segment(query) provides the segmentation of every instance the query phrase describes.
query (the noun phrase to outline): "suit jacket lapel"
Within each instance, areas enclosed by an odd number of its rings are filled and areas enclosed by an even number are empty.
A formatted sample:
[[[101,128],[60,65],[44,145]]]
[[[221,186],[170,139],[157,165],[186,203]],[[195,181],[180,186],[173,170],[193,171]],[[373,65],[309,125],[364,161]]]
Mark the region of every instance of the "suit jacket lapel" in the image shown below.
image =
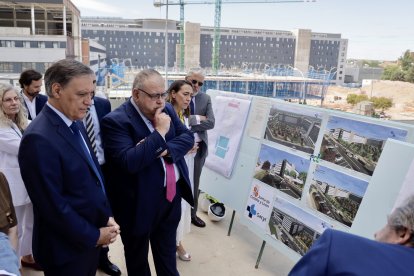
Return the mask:
[[[130,101],[128,101],[125,108],[126,108],[126,112],[136,133],[140,133],[140,134],[144,132],[146,134],[143,136],[147,136],[151,134],[150,130],[149,130],[147,125],[142,118]],[[137,143],[139,142],[138,140]]]
[[[74,149],[74,151],[78,153],[84,161],[88,163],[89,167],[90,166],[89,162],[82,149],[76,140],[72,132],[68,126],[65,123],[49,106],[45,105],[43,109],[45,114],[51,121],[53,125],[55,125],[57,133]]]

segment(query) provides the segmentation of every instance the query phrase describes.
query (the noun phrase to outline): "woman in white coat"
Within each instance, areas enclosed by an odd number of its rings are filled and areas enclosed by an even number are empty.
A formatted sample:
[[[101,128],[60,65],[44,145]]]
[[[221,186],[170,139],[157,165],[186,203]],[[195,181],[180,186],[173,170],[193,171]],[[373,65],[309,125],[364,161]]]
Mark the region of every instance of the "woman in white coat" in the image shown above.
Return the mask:
[[[178,116],[183,123],[189,128],[188,120],[190,115],[190,109],[189,105],[193,91],[192,84],[185,80],[177,80],[172,83],[168,90],[168,96],[167,101],[172,104]],[[177,253],[179,258],[184,261],[191,261],[191,254],[187,253],[182,244],[182,240],[185,234],[190,233],[191,217],[191,206],[184,200],[182,200],[181,208],[182,207],[181,219],[177,229],[177,234],[176,238],[177,244]],[[185,156],[185,160],[188,168],[189,174],[189,178],[191,182],[192,190],[193,188],[194,157],[197,150],[197,145],[195,144],[192,150]]]
[[[29,123],[24,109],[21,102],[20,96],[14,87],[6,83],[0,83],[0,171],[2,171],[8,180],[16,213],[18,224],[18,248],[17,253],[21,260],[23,266],[31,267],[37,269],[41,269],[36,264],[32,256],[33,209],[33,207],[20,174],[20,170],[18,160],[18,152],[23,132]]]

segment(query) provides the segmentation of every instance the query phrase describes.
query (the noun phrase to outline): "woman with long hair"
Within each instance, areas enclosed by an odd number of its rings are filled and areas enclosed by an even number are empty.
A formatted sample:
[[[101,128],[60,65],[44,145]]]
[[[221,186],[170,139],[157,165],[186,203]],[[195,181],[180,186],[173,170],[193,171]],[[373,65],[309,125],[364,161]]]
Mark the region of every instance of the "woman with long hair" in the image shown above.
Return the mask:
[[[182,123],[189,127],[190,105],[191,97],[193,92],[193,88],[191,83],[185,80],[177,80],[172,83],[169,88],[167,101],[171,103]],[[190,232],[191,218],[191,206],[186,201],[182,199],[181,207],[182,207],[181,219],[177,229],[177,235],[176,239],[177,243],[177,253],[179,258],[184,261],[191,261],[191,254],[187,253],[182,244],[182,242],[184,235]],[[194,157],[197,150],[197,144],[193,148],[185,157],[189,173],[189,178],[191,182],[192,190],[193,188]]]
[[[12,86],[6,83],[0,83],[0,169],[6,177],[9,184],[18,223],[18,239],[17,254],[21,259],[22,265],[39,270],[41,269],[35,262],[32,255],[33,210],[33,206],[31,202],[21,176],[18,160],[18,153],[23,132],[26,128],[28,124],[27,114],[22,104],[20,96],[16,89]]]

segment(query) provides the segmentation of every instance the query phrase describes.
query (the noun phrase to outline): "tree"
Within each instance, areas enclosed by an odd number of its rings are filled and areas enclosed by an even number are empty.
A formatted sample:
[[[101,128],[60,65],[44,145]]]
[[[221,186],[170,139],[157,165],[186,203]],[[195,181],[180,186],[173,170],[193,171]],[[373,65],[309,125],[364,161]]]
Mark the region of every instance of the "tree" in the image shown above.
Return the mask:
[[[268,160],[264,161],[264,162],[262,166],[262,169],[265,170],[269,170],[271,165],[269,161]]]
[[[384,68],[384,71],[382,77],[383,80],[403,81],[404,81],[404,73],[398,65],[389,65]]]
[[[297,174],[294,170],[292,170],[290,171],[290,175],[292,178],[296,178]]]
[[[393,101],[392,103],[392,99],[384,97],[372,97],[371,100],[373,102],[375,110],[376,109],[380,109],[383,111],[391,107],[392,107]]]
[[[414,83],[414,58],[411,54],[410,50],[406,50],[402,56],[398,59],[399,63],[399,65],[390,65],[385,67],[384,70],[383,74],[381,78],[384,80],[403,81]]]
[[[410,50],[406,50],[404,53],[398,60],[400,62],[402,70],[405,71],[407,71],[414,66],[414,59],[411,55],[411,54]]]
[[[366,95],[348,94],[347,99],[347,103],[354,105],[360,102],[368,100],[368,96]]]
[[[307,176],[307,172],[300,172],[298,178],[304,182],[302,183],[305,183]]]
[[[404,78],[406,82],[414,83],[414,67],[413,65],[410,69],[405,72],[405,74]]]

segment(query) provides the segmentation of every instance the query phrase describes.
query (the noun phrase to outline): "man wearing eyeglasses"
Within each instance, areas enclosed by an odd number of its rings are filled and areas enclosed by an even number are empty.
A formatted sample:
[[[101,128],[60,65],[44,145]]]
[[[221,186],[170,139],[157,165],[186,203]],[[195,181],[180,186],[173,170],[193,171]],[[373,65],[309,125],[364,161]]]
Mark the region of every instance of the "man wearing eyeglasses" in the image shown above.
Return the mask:
[[[395,209],[389,216],[385,226],[380,230],[374,234],[375,241],[344,232],[336,230],[327,229],[312,246],[310,250],[302,257],[289,274],[291,276],[344,275],[379,275],[383,276],[394,275],[413,275],[414,249],[414,196],[410,195],[403,204]]]
[[[121,234],[124,247],[127,270],[129,275],[151,275],[148,263],[148,251],[150,242],[157,275],[179,275],[176,266],[176,230],[181,217],[181,198],[185,199],[191,206],[194,202],[187,167],[183,157],[194,145],[194,138],[192,133],[183,125],[170,104],[165,102],[166,96],[164,80],[156,70],[146,69],[138,73],[133,83],[132,98],[104,118],[101,125],[106,162],[108,171],[107,180],[109,186],[108,191],[115,217],[123,228]]]
[[[194,161],[194,196],[195,202],[194,207],[191,211],[191,220],[194,225],[198,227],[205,227],[205,222],[200,218],[196,214],[198,207],[199,185],[200,177],[208,152],[208,139],[207,130],[213,129],[215,124],[215,119],[210,96],[200,91],[205,79],[204,72],[200,69],[189,71],[185,79],[193,84],[193,96],[190,104],[191,114],[189,123],[191,130],[194,134],[196,143],[198,143],[198,149]]]

